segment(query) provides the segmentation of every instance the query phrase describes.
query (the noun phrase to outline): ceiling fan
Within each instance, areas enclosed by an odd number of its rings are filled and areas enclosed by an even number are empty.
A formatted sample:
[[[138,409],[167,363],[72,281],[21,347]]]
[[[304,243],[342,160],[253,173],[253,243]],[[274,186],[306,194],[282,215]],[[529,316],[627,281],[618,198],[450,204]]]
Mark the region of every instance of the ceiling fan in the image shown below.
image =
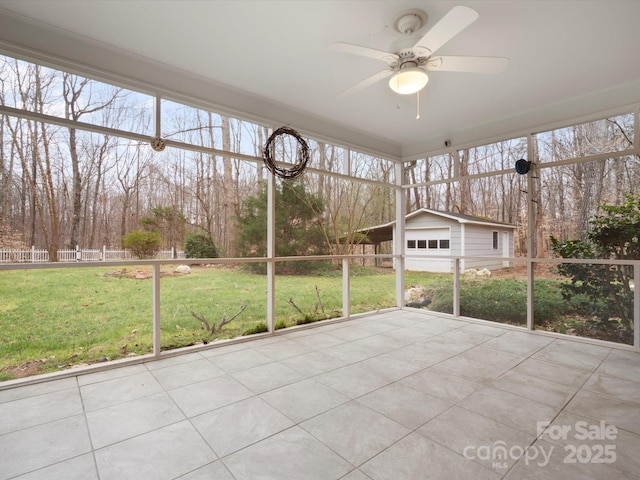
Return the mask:
[[[400,49],[394,53],[342,42],[335,42],[330,46],[335,50],[379,60],[388,63],[388,68],[340,92],[339,96],[349,95],[361,90],[385,78],[390,77],[389,86],[394,92],[404,95],[416,93],[425,87],[429,79],[426,70],[435,71],[466,72],[490,74],[499,73],[509,65],[509,59],[501,57],[453,56],[434,56],[437,50],[476,20],[479,16],[478,12],[466,6],[455,6],[412,46]],[[413,34],[425,24],[427,16],[423,10],[414,9],[403,12],[394,19],[394,29],[405,36],[405,40],[412,39]]]

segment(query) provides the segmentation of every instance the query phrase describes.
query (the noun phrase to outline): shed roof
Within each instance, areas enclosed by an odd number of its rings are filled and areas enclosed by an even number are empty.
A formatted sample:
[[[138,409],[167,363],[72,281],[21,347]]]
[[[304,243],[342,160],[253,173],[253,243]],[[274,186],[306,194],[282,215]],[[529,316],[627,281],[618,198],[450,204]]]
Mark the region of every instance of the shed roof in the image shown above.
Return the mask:
[[[442,211],[424,208],[421,208],[410,213],[405,216],[406,221],[418,216],[427,214],[436,216],[455,221],[461,224],[465,224],[478,225],[490,227],[509,228],[513,229],[517,228],[515,225],[474,216],[451,212]],[[393,228],[396,221],[392,221],[384,224],[368,227],[359,230],[359,232],[365,234],[368,239],[360,243],[373,244],[378,244],[385,241],[391,241],[393,238]]]

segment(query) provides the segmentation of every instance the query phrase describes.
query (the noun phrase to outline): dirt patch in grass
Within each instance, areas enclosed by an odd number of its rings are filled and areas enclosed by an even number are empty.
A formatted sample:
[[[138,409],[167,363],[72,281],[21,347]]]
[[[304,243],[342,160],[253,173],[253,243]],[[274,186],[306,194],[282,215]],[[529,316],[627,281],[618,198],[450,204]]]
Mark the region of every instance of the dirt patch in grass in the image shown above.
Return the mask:
[[[142,280],[149,279],[153,277],[153,273],[151,269],[130,269],[124,268],[119,270],[115,270],[111,272],[107,272],[102,275],[105,277],[126,278],[131,279]],[[160,277],[178,277],[186,274],[181,273],[171,270],[160,271]]]
[[[32,376],[46,371],[48,366],[47,363],[52,360],[49,358],[41,358],[43,359],[32,360],[16,366],[8,366],[2,369],[3,377],[7,377],[7,379],[22,378]]]

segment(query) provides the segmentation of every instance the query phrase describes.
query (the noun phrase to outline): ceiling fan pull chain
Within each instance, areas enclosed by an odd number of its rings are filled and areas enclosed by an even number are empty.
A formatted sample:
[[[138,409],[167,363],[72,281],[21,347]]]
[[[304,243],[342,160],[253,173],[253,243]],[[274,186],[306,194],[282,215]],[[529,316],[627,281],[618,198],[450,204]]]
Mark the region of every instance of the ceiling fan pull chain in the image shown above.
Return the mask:
[[[419,96],[419,92],[420,91],[416,92],[417,102],[417,108],[416,112],[417,114],[416,116],[416,120],[420,119],[420,107]]]

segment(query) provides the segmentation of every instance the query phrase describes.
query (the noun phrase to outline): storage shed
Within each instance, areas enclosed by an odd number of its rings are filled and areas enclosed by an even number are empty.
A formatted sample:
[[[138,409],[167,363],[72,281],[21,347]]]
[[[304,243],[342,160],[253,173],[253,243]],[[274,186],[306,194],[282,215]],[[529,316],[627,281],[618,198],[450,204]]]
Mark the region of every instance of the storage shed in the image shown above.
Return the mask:
[[[423,208],[407,214],[405,218],[405,241],[404,250],[406,270],[438,272],[453,272],[453,260],[441,257],[466,256],[480,256],[495,257],[490,259],[462,259],[460,265],[461,271],[472,269],[497,269],[511,266],[511,262],[494,258],[496,257],[507,258],[514,256],[514,225],[472,216]],[[383,225],[375,226],[360,230],[367,236],[367,243],[376,245],[376,252],[381,243],[395,240],[395,221]]]

